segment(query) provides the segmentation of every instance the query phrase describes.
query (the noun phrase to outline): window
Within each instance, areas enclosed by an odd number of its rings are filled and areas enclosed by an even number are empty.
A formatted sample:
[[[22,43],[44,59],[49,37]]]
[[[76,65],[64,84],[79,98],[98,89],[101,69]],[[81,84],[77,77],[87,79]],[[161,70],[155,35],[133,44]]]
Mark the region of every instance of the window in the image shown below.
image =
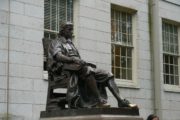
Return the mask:
[[[56,38],[59,31],[60,25],[68,21],[69,22],[73,22],[73,0],[44,0],[44,36],[43,40],[44,52],[44,66],[45,74],[47,69],[47,65],[46,61],[48,44],[51,40],[52,39]],[[45,78],[47,78],[46,76]]]
[[[44,37],[47,38],[51,38],[51,39],[56,37],[57,33],[59,32],[59,28],[62,23],[67,21],[72,22],[73,18],[73,0],[45,0],[44,3],[44,31],[45,29]]]
[[[166,22],[163,21],[162,26],[162,31],[163,47],[163,70],[164,84],[173,85],[179,85],[179,68],[178,70],[179,62],[179,57],[178,34],[178,27],[176,25]]]
[[[133,42],[132,25],[132,14],[118,10],[114,9],[112,9],[111,12],[111,44],[112,52],[111,50],[112,56],[112,72],[114,75],[116,79],[127,80],[132,80],[132,59]]]

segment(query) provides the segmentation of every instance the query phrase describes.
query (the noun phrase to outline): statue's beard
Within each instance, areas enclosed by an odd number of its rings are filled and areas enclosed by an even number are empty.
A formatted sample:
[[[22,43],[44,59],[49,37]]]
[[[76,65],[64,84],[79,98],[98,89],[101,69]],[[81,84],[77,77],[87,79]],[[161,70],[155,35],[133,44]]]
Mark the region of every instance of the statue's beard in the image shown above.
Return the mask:
[[[65,37],[67,39],[72,39],[73,35],[71,32],[61,31],[59,35]]]
[[[67,39],[72,39],[72,34],[66,34],[64,37]]]
[[[69,36],[65,36],[66,39],[72,39],[72,35],[67,35]]]

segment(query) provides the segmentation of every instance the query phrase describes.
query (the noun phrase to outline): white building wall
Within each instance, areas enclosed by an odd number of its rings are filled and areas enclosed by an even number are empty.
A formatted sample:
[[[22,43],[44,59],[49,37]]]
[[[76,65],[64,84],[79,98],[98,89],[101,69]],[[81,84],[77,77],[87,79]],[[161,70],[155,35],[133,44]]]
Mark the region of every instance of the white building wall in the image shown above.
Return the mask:
[[[1,120],[3,116],[6,116],[7,110],[7,106],[6,108],[7,104],[7,68],[8,52],[7,48],[8,50],[8,5],[6,0],[2,0],[4,1],[1,1],[0,8],[0,118]]]
[[[1,28],[0,31],[0,42],[1,40],[0,49],[0,55],[3,57],[0,57],[0,81],[4,84],[0,84],[0,96],[2,96],[0,100],[0,113],[4,114],[4,115],[8,112],[10,116],[9,117],[13,120],[17,119],[18,120],[35,120],[39,119],[40,111],[44,110],[46,101],[47,91],[47,82],[42,80],[43,72],[43,50],[42,43],[44,24],[44,0],[25,0],[27,1],[21,0],[1,0],[0,3],[0,21]],[[7,84],[7,79],[9,84],[8,94],[8,101],[6,98],[5,91]],[[10,24],[8,29],[8,19]],[[9,43],[9,53],[7,49]],[[8,73],[7,73],[6,69],[10,69]],[[8,106],[6,106],[5,102],[8,102]],[[9,68],[7,68],[8,66],[5,64],[9,64]],[[7,41],[9,37],[9,42]],[[9,55],[9,60],[7,59]]]
[[[180,118],[180,92],[179,94],[180,88],[176,89],[167,89],[167,87],[165,86],[163,86],[164,89],[162,91],[162,119],[165,120],[179,120]],[[180,27],[180,8],[179,6],[180,4],[178,0],[166,0],[169,1],[169,2],[164,1],[160,0],[159,3],[159,20],[160,18],[162,23],[162,19],[167,19],[174,22],[178,23],[178,27]],[[162,25],[158,26],[161,28],[162,28]],[[160,29],[161,31],[162,34],[162,29]],[[163,81],[163,77],[161,80]],[[171,3],[168,3],[170,2],[173,2]],[[162,38],[159,39],[162,40]],[[178,40],[180,40],[179,37]],[[180,30],[179,28],[178,30]],[[179,33],[178,35],[180,35]],[[162,60],[161,62],[163,62]]]

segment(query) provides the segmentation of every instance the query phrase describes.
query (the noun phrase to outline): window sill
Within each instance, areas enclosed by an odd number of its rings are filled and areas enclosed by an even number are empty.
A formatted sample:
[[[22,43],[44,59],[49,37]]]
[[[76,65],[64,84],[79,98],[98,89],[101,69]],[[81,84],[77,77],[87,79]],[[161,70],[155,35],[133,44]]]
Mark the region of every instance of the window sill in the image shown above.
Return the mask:
[[[131,80],[125,80],[119,79],[115,79],[115,81],[118,87],[130,88],[139,89],[140,87],[138,83]]]
[[[179,94],[180,90],[180,86],[172,85],[164,85],[164,91],[169,92],[178,92]]]

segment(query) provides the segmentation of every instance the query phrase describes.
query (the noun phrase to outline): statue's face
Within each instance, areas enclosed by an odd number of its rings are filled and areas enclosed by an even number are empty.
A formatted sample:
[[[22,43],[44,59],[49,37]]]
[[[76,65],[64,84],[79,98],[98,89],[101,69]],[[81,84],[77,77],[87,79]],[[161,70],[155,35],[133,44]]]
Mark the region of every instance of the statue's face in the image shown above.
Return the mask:
[[[64,35],[67,39],[70,38],[71,40],[73,33],[73,26],[71,25],[67,25],[64,29]]]

